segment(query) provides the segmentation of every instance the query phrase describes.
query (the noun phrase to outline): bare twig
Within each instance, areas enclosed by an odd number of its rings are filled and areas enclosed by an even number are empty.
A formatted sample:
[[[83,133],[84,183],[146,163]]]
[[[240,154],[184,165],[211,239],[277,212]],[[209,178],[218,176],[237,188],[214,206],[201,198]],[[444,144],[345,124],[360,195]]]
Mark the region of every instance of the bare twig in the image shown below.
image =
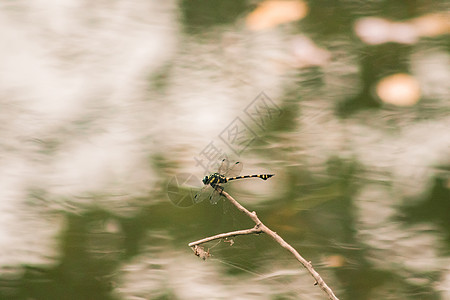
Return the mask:
[[[314,285],[319,285],[320,288],[328,295],[329,299],[338,300],[334,293],[331,289],[325,282],[319,274],[312,266],[311,262],[310,262],[305,259],[289,244],[285,241],[275,232],[270,229],[261,222],[257,216],[256,212],[251,212],[249,211],[233,198],[229,194],[222,190],[221,193],[235,206],[242,212],[252,219],[255,222],[256,226],[251,229],[242,230],[225,233],[206,238],[190,243],[189,246],[192,247],[207,242],[217,239],[225,238],[226,237],[240,235],[264,232],[271,237],[283,247],[293,254],[296,258],[308,271],[315,280]]]
[[[219,239],[221,239],[233,236],[244,235],[256,233],[260,233],[263,231],[257,226],[254,227],[250,229],[249,229],[234,231],[226,233],[219,234],[209,237],[193,242],[189,243],[189,247],[191,247],[214,240]]]

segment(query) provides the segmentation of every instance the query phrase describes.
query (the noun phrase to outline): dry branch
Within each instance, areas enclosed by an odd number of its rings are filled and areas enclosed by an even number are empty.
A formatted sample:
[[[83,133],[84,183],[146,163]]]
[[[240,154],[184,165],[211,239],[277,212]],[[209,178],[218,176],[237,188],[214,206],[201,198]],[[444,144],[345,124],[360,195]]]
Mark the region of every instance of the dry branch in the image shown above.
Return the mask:
[[[218,239],[226,238],[226,237],[264,232],[271,237],[283,247],[293,254],[296,258],[308,271],[315,280],[315,285],[317,285],[328,295],[329,299],[338,300],[334,293],[331,289],[325,282],[319,274],[312,266],[311,262],[310,262],[305,259],[289,244],[285,241],[275,232],[270,229],[261,222],[257,216],[256,212],[251,212],[249,211],[233,198],[229,194],[222,190],[221,193],[235,206],[242,212],[252,219],[256,225],[252,229],[241,230],[225,233],[220,234],[202,239],[189,244],[190,247],[195,247],[203,243]]]
[[[260,226],[256,226],[250,229],[234,231],[226,233],[219,234],[209,237],[193,242],[189,243],[189,247],[191,247],[214,240],[221,239],[233,236],[244,235],[246,235],[256,233],[260,233],[263,231],[258,227]]]

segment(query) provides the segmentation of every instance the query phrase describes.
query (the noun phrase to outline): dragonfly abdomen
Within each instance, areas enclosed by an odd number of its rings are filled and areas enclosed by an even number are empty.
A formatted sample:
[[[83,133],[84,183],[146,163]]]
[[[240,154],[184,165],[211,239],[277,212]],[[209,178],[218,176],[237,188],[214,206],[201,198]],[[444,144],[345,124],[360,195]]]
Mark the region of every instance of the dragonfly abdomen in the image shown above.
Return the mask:
[[[258,175],[249,175],[241,176],[226,178],[227,181],[242,179],[249,178],[260,178],[264,180],[266,180],[271,177],[275,175],[273,174],[260,174]]]

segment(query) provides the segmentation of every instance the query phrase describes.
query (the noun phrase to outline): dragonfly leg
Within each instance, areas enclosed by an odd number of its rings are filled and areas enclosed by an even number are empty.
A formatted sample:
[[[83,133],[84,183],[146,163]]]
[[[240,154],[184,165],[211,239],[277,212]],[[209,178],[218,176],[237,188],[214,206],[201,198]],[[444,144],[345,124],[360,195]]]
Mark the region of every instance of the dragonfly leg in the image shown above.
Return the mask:
[[[218,185],[215,186],[217,187],[215,187],[217,191],[218,191],[221,196],[224,189],[222,186]]]

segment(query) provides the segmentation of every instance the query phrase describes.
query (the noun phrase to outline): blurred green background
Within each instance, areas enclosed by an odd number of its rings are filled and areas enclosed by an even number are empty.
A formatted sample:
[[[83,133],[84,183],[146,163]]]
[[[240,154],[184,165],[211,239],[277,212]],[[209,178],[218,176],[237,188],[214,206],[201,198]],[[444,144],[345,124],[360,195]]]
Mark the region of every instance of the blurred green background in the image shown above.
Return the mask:
[[[275,173],[267,182],[256,179],[230,183],[226,190],[308,259],[340,299],[450,299],[449,91],[450,73],[448,1],[229,1],[209,0],[153,1],[61,1],[53,2],[4,1],[0,5],[0,37],[0,184],[0,299],[327,299],[307,271],[287,252],[265,235],[236,237],[233,244],[212,242],[206,245],[212,255],[205,263],[186,244],[214,234],[253,227],[252,222],[226,203],[193,202],[192,196],[201,188],[201,178],[215,169],[222,156],[245,163],[241,174]]]

